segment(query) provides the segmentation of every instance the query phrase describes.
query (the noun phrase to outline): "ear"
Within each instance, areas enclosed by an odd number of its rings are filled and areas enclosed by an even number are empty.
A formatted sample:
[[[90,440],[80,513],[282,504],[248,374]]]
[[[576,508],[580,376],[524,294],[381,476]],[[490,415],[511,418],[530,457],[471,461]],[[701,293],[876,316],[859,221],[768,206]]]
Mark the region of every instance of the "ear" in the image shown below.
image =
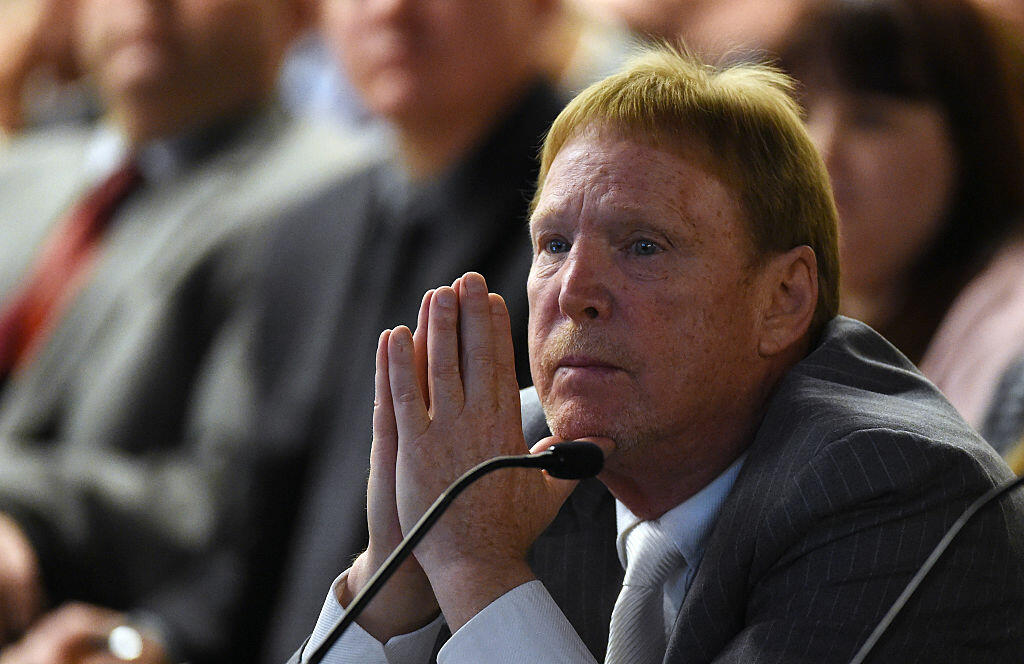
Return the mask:
[[[763,273],[766,280],[766,298],[758,350],[760,355],[767,358],[786,351],[806,338],[817,306],[818,290],[817,265],[815,253],[809,246],[802,245],[771,258]]]

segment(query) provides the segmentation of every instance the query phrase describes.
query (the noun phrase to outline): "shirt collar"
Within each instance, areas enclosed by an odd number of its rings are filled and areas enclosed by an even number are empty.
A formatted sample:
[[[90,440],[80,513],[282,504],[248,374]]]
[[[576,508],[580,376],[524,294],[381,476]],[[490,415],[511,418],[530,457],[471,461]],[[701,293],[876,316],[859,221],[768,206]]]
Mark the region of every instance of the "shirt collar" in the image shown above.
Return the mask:
[[[659,527],[675,544],[690,568],[696,568],[702,558],[707,539],[725,500],[732,488],[745,459],[744,453],[734,463],[700,491],[655,520]],[[616,513],[617,533],[616,548],[621,563],[624,569],[627,563],[625,542],[630,533],[642,520],[616,499]]]
[[[135,151],[139,167],[147,181],[155,183],[172,179],[197,162],[216,151],[254,121],[257,113],[249,111],[216,122],[204,127],[183,132],[179,134],[146,142],[137,147]],[[116,126],[109,122],[99,122],[86,151],[85,166],[88,178],[93,184],[102,180],[120,166],[129,155],[131,148],[128,140]]]

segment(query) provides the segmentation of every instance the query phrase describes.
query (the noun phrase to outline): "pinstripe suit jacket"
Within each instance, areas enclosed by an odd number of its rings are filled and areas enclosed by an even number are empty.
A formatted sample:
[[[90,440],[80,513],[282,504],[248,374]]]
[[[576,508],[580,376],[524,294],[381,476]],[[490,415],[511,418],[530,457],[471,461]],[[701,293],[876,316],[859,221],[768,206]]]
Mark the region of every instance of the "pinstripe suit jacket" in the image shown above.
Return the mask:
[[[952,522],[971,501],[1011,474],[998,457],[962,420],[939,392],[899,353],[871,329],[851,319],[838,318],[831,322],[817,347],[787,374],[775,391],[737,481],[708,540],[706,552],[677,619],[665,659],[666,664],[848,662]],[[876,662],[1024,662],[1024,500],[1012,496],[980,513],[962,533],[873,652]],[[581,485],[534,550],[537,572],[600,662],[607,622],[621,576],[614,553],[614,511],[593,485]],[[547,435],[536,399],[524,393],[524,423],[533,440]]]
[[[943,397],[899,352],[864,324],[841,317],[831,321],[815,349],[783,378],[770,400],[743,467],[708,539],[706,550],[671,633],[664,664],[848,662],[947,529],[971,501],[1011,474],[1002,461],[963,421]],[[1024,503],[1014,495],[982,512],[962,532],[875,649],[869,661],[899,663],[1024,662]],[[598,482],[582,482],[531,552],[534,570],[599,661],[603,659],[608,620],[623,576],[614,551],[614,501]],[[523,392],[524,429],[529,444],[549,434],[533,389]]]

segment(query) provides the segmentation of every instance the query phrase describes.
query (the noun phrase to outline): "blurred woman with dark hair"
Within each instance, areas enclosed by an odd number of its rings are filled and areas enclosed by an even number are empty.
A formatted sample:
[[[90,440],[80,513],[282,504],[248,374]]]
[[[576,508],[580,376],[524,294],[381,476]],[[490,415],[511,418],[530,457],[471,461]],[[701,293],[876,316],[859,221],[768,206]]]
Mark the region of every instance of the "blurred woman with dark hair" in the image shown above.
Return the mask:
[[[981,11],[963,0],[830,0],[815,4],[794,27],[780,52],[781,64],[800,81],[809,129],[827,162],[840,214],[843,312],[868,322],[893,342],[940,387],[973,425],[981,427],[1001,373],[1024,348],[1024,241],[1020,216],[1024,207],[1024,151],[1020,112],[1011,89],[1004,46]]]

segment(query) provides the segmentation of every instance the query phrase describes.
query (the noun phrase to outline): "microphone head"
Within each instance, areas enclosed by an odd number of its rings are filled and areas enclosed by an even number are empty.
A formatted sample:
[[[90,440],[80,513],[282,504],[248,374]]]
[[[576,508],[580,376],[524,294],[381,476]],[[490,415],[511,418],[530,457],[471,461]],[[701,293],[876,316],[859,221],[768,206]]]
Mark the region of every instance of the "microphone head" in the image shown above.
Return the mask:
[[[546,451],[551,454],[545,458],[544,469],[554,477],[562,479],[582,479],[591,477],[599,473],[603,467],[604,457],[602,450],[596,444],[585,441],[566,441],[552,446]]]

